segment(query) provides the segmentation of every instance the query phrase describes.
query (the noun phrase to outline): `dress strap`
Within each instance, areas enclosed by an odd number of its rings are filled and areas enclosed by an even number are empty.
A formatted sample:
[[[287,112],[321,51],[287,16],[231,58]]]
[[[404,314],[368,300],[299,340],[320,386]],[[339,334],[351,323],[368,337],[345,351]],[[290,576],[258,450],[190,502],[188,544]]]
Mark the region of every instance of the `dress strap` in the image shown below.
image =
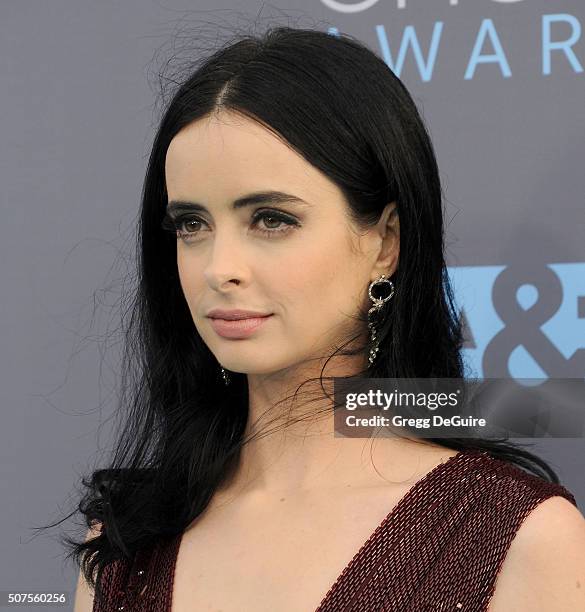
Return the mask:
[[[360,560],[353,563],[351,570],[328,596],[318,612],[403,612],[413,610],[418,612],[461,611],[485,612],[495,589],[496,580],[511,542],[525,518],[539,504],[552,496],[562,496],[577,506],[574,496],[564,487],[537,477],[506,461],[495,459],[485,451],[462,453],[444,469],[435,472],[435,477],[424,481],[387,520],[362,552]]]
[[[104,570],[100,582],[103,592],[103,598],[99,600],[94,599],[93,612],[165,612],[170,609],[175,565],[180,541],[180,535],[167,538],[163,538],[153,545],[138,551],[133,560],[119,559],[108,565]]]

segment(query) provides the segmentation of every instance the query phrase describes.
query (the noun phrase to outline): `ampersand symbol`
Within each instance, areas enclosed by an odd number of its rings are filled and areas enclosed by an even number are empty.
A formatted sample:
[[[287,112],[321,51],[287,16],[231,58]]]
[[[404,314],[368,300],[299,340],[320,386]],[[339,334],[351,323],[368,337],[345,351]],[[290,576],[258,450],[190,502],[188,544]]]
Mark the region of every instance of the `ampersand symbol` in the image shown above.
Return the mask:
[[[562,304],[563,292],[561,283],[556,273],[545,264],[537,266],[516,265],[505,268],[497,277],[494,283],[492,294],[494,309],[506,326],[496,334],[485,349],[482,361],[483,375],[487,378],[509,378],[508,358],[516,347],[523,346],[532,357],[549,377],[568,378],[574,377],[581,378],[585,376],[585,348],[579,348],[568,360],[539,328],[554,315]],[[517,302],[517,290],[526,283],[534,286],[538,292],[538,299],[526,310]]]

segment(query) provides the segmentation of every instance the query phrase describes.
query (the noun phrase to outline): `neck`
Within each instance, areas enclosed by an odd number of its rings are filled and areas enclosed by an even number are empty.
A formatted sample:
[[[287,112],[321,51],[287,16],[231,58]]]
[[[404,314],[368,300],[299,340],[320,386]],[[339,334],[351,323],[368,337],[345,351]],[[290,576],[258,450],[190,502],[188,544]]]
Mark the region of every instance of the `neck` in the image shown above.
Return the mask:
[[[237,468],[229,481],[217,492],[221,496],[246,495],[260,498],[289,493],[307,493],[313,491],[323,491],[350,486],[374,486],[384,483],[380,471],[381,466],[391,470],[393,477],[397,474],[396,468],[406,464],[406,460],[428,443],[398,437],[368,438],[348,438],[334,433],[333,401],[327,395],[333,396],[333,382],[327,377],[346,376],[363,371],[364,356],[346,356],[342,359],[329,361],[323,373],[323,391],[319,378],[323,364],[319,363],[310,369],[306,364],[267,375],[248,375],[249,413],[248,423]],[[307,383],[295,394],[299,386],[310,378],[318,380]]]

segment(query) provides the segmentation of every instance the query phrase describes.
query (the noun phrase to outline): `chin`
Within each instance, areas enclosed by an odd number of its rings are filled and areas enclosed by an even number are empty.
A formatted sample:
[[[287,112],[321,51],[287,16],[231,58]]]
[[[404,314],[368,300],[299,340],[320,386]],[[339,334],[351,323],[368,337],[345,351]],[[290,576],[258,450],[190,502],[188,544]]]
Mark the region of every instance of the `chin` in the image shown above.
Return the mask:
[[[221,355],[217,354],[217,360],[224,368],[232,372],[250,375],[267,375],[275,373],[285,369],[288,365],[272,361],[267,361],[266,359],[242,358],[235,359],[233,354],[230,356],[226,356],[222,361]],[[258,355],[258,350],[255,354]]]
[[[267,365],[265,366],[250,364],[248,361],[245,365],[240,363],[230,363],[228,360],[224,361],[218,360],[224,368],[231,372],[249,375],[265,375],[276,371],[276,368]]]

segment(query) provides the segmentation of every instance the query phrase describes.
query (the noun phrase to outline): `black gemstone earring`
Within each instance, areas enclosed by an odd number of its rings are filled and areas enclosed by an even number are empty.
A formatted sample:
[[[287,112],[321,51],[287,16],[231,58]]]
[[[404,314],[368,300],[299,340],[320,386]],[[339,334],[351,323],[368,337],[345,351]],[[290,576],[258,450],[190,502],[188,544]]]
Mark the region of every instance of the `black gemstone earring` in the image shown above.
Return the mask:
[[[373,364],[379,350],[379,341],[377,337],[377,329],[376,325],[378,316],[382,308],[384,303],[388,302],[394,295],[394,283],[385,276],[387,275],[382,275],[377,279],[369,284],[368,295],[373,304],[368,313],[368,327],[371,333],[370,341],[372,346],[369,353],[369,366]],[[384,285],[388,285],[388,295],[382,298],[373,296],[373,289]]]

